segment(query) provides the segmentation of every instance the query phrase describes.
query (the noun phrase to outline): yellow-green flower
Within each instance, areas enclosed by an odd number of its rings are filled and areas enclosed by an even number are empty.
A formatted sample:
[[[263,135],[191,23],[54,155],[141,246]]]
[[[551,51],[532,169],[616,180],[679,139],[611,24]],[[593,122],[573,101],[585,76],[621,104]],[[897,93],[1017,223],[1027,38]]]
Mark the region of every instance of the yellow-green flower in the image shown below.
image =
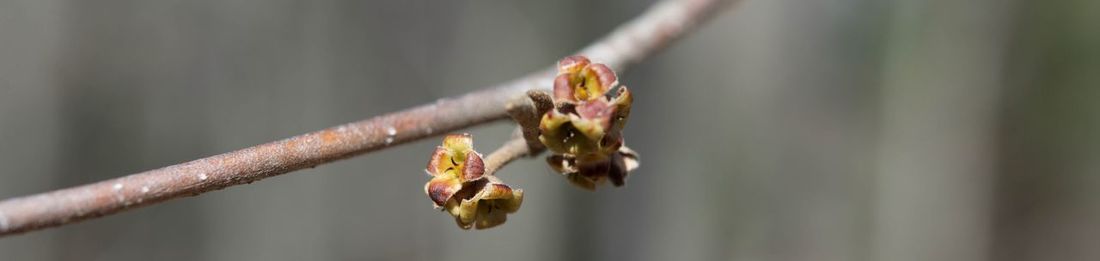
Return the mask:
[[[454,217],[460,228],[467,229],[474,227],[481,229],[493,227],[506,222],[506,215],[517,211],[522,203],[523,191],[519,189],[513,189],[494,176],[485,174],[485,168],[481,154],[473,150],[471,136],[467,134],[445,136],[443,143],[433,153],[426,170],[433,178],[425,186],[425,192],[437,208],[441,208]]]
[[[484,166],[481,155],[472,149],[472,137],[468,134],[452,134],[445,137],[442,146],[436,147],[425,171],[434,177],[425,186],[425,191],[437,207],[441,207],[467,183],[481,178],[484,171]]]
[[[584,56],[572,56],[559,61],[559,72],[554,82],[554,91],[555,109],[545,114],[540,122],[540,141],[555,153],[572,155],[584,161],[607,160],[622,144],[621,130],[625,124],[630,111],[633,96],[625,86],[619,87],[612,97],[608,92],[618,84],[616,74],[604,64],[593,64]]]
[[[553,154],[547,159],[553,168],[563,174],[574,184],[587,189],[594,189],[598,185],[609,179],[615,187],[624,184],[626,175],[638,165],[636,153],[623,146],[622,129],[626,124],[633,98],[626,86],[618,86],[617,76],[610,68],[602,64],[594,64],[582,56],[571,56],[560,60],[558,66],[559,72],[554,82],[553,97],[555,105],[553,109],[543,115],[539,125],[540,134],[539,139]]]

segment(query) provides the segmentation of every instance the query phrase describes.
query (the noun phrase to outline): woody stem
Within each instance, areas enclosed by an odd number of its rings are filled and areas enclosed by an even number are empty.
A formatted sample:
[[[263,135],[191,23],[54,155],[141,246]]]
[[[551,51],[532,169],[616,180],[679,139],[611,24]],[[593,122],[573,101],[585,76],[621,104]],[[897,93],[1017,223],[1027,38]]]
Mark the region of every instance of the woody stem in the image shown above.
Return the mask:
[[[533,154],[526,140],[522,136],[508,141],[499,148],[491,153],[486,157],[484,162],[485,166],[485,174],[488,175],[495,174],[495,172],[516,159],[526,156],[534,156],[542,151],[535,151]]]
[[[255,146],[144,172],[58,190],[0,201],[0,237],[68,224],[186,197],[253,182],[270,177],[396,146],[464,128],[507,118],[505,106],[509,100],[530,90],[550,87],[554,69],[546,68],[497,86],[403,110]],[[620,72],[644,59],[675,40],[682,37],[723,8],[718,7],[736,0],[665,0],[655,4],[647,11],[579,52]],[[528,154],[527,143],[522,139],[510,141],[488,157],[489,174],[519,156]]]

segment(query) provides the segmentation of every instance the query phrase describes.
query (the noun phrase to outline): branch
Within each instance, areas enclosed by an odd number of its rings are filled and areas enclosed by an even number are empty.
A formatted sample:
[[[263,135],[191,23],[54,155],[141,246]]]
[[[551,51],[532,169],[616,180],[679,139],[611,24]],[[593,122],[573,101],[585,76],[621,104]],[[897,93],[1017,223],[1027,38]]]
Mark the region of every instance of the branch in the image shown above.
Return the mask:
[[[499,148],[485,157],[484,162],[485,168],[484,175],[495,175],[496,172],[512,161],[525,156],[534,156],[543,151],[532,151],[528,145],[527,141],[522,137],[515,137],[508,141]]]
[[[0,236],[26,232],[108,215],[185,196],[193,196],[231,186],[250,183],[265,178],[370,152],[487,122],[507,118],[505,106],[508,101],[530,89],[550,87],[554,71],[548,68],[509,82],[454,98],[444,98],[433,103],[256,146],[175,165],[90,184],[0,201]],[[721,0],[672,0],[659,2],[644,13],[580,52],[621,72],[685,34],[718,11]]]

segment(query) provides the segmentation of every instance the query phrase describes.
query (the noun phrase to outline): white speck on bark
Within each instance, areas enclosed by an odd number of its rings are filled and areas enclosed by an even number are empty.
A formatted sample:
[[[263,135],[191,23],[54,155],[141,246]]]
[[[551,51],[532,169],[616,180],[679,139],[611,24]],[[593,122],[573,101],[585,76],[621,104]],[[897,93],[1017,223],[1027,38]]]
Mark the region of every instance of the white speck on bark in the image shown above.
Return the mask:
[[[2,212],[0,212],[0,232],[7,231],[9,223],[7,216]]]
[[[125,203],[125,197],[124,192],[123,194],[121,190],[125,187],[122,183],[115,183],[112,187],[115,192],[115,197],[117,202],[121,203]]]

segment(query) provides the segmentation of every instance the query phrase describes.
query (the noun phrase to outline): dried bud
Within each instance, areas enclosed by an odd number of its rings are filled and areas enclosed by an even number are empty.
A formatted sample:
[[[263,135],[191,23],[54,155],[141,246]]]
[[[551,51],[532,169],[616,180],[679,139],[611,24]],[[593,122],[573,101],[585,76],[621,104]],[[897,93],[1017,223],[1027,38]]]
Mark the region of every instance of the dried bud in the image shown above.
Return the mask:
[[[442,208],[454,217],[459,226],[465,229],[475,226],[479,229],[492,227],[504,223],[507,214],[516,212],[522,202],[522,190],[513,190],[494,176],[485,174],[485,168],[481,154],[472,149],[472,137],[468,134],[453,134],[445,137],[442,146],[436,147],[425,171],[433,177],[425,186],[425,191],[436,208]]]
[[[581,55],[563,58],[558,64],[559,72],[555,79],[553,92],[555,108],[544,114],[539,125],[539,140],[554,153],[548,160],[555,169],[564,174],[575,184],[591,189],[606,179],[610,179],[614,185],[619,186],[623,184],[627,172],[634,168],[619,168],[613,174],[611,170],[617,165],[623,167],[627,158],[636,166],[636,155],[631,150],[629,154],[622,151],[623,140],[621,132],[629,115],[633,98],[629,90],[624,86],[620,86],[612,93],[618,83],[616,74],[608,67],[602,64],[594,64]]]
[[[578,161],[577,159],[566,154],[553,154],[546,159],[553,169],[566,176],[567,180],[571,183],[579,187],[589,190],[595,190],[597,186],[609,181],[615,186],[621,186],[625,184],[625,180],[629,173],[634,170],[639,166],[637,154],[632,150],[623,146],[607,160],[597,161]]]

